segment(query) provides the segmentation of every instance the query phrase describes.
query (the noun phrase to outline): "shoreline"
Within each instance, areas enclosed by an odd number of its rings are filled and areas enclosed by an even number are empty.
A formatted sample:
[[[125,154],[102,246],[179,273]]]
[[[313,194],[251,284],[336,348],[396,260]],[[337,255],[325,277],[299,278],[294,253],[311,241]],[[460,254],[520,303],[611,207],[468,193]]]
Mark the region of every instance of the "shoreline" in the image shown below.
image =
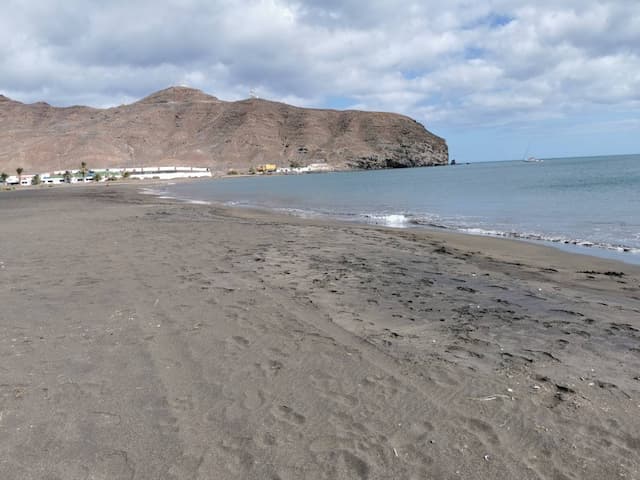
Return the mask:
[[[637,478],[640,473],[640,348],[640,267],[513,240],[438,231],[404,230],[288,216],[236,208],[187,204],[139,194],[140,183],[97,188],[44,189],[9,192],[0,196],[0,214],[4,222],[0,260],[0,358],[0,447],[7,455],[0,462],[1,478],[37,478],[43,474],[61,478],[299,478],[450,478],[473,479]]]
[[[258,177],[262,176],[271,177],[287,176],[291,174],[253,174],[215,175],[205,178],[147,179],[134,179],[123,182],[101,184],[105,186],[138,186],[143,190],[149,190],[145,194],[154,195],[164,200],[172,200],[189,203],[196,205],[210,205],[219,208],[235,208],[271,212],[277,215],[283,214],[299,218],[309,218],[304,215],[310,215],[314,218],[343,223],[353,223],[357,225],[369,225],[397,229],[436,231],[444,231],[459,234],[500,239],[507,239],[530,244],[547,246],[564,252],[620,262],[629,265],[640,266],[640,248],[603,244],[586,240],[569,240],[558,238],[543,238],[538,234],[529,234],[518,232],[493,232],[475,228],[449,227],[451,226],[425,224],[413,221],[402,214],[390,214],[386,217],[405,217],[401,225],[390,225],[367,220],[371,216],[363,213],[361,220],[354,220],[350,218],[343,218],[310,210],[285,209],[274,207],[259,207],[251,205],[241,206],[229,206],[223,202],[215,201],[189,199],[154,191],[146,187],[153,186],[166,186],[176,184],[203,181]],[[18,190],[60,187],[62,185],[42,185],[40,186],[20,186]],[[317,174],[338,173],[367,172],[367,170],[338,170],[327,172],[312,172]],[[95,187],[100,184],[75,185],[74,188],[78,186]],[[10,189],[4,187],[3,191],[13,191],[16,187]],[[600,158],[598,155],[584,158]],[[633,153],[628,155],[617,155],[633,157]]]
[[[296,209],[285,209],[273,207],[258,207],[253,205],[237,206],[231,206],[219,201],[196,200],[175,196],[167,192],[156,192],[149,190],[148,194],[157,196],[162,199],[195,204],[206,204],[219,208],[231,208],[246,209],[250,211],[272,213],[276,215],[287,215],[299,218],[314,218],[319,220],[334,221],[342,223],[352,223],[356,225],[366,225],[396,229],[437,232],[441,231],[471,236],[510,240],[529,244],[545,246],[565,252],[597,258],[621,262],[628,265],[640,266],[640,249],[625,250],[621,247],[597,244],[587,241],[580,241],[556,240],[533,237],[529,238],[524,234],[504,232],[497,233],[468,231],[477,229],[462,228],[416,223],[405,217],[401,225],[390,225],[367,220],[370,216],[365,214],[358,220],[316,212],[311,210],[307,211]],[[207,180],[222,180],[226,178],[234,178],[234,176],[205,179]],[[404,214],[390,214],[386,217],[404,217]],[[188,179],[189,183],[201,179]],[[159,185],[167,185],[166,182]]]

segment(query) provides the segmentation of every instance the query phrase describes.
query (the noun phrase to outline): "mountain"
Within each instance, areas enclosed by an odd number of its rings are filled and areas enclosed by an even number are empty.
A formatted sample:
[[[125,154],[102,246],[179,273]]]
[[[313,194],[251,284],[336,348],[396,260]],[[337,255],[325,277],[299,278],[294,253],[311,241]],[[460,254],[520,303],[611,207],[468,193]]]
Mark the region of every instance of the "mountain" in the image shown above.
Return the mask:
[[[224,172],[232,168],[240,170],[263,163],[275,163],[281,166],[325,162],[339,169],[359,168],[363,169],[437,165],[448,164],[448,152],[445,140],[427,131],[422,125],[407,117],[390,113],[307,109],[255,98],[233,102],[222,101],[201,91],[183,87],[171,87],[148,96],[133,104],[104,109],[77,106],[58,108],[43,102],[24,104],[0,95],[0,170],[12,172],[21,165],[27,173],[75,168],[83,161],[90,167],[173,165],[209,166],[215,171]]]

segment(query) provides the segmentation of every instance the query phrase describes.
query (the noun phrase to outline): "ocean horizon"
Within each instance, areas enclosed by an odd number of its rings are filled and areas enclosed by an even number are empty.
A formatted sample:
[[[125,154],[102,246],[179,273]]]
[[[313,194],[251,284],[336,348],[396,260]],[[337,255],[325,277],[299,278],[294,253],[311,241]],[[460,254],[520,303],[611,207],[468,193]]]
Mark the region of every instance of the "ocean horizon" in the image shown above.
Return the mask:
[[[471,234],[510,238],[547,244],[569,251],[640,264],[640,154],[584,157],[546,158],[536,162],[506,161],[462,163],[455,166],[295,175],[278,175],[215,179],[186,183],[169,184],[148,193],[193,202],[204,202],[238,207],[261,208],[306,217],[327,218],[399,228],[439,228]]]

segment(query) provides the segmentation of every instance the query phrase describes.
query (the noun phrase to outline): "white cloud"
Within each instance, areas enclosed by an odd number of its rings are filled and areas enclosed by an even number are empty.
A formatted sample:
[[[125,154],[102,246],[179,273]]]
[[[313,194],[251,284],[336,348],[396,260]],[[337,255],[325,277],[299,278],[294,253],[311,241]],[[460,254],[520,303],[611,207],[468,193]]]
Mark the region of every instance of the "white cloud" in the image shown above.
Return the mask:
[[[428,125],[454,126],[458,124],[517,124],[527,118],[554,118],[605,108],[622,111],[637,107],[640,97],[640,3],[620,0],[575,0],[557,1],[493,0],[485,2],[466,0],[368,0],[250,0],[246,2],[197,0],[156,0],[89,2],[82,0],[9,0],[5,10],[13,13],[0,17],[0,92],[25,101],[45,100],[55,104],[89,103],[100,107],[140,97],[171,84],[188,84],[227,100],[246,97],[251,88],[257,88],[263,97],[309,106],[324,106],[332,98],[346,98],[364,109],[400,111]]]

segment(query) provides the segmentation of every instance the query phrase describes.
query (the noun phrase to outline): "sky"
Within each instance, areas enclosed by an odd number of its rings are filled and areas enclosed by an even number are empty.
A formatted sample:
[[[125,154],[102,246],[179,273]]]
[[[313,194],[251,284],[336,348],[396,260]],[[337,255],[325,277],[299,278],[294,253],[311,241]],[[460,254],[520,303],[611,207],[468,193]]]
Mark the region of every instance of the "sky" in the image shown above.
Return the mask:
[[[0,26],[0,94],[26,103],[45,101],[55,106],[84,105],[108,107],[132,102],[173,84],[201,89],[223,100],[240,100],[254,91],[260,97],[305,107],[389,111],[408,115],[448,141],[450,156],[460,162],[519,159],[525,156],[550,157],[640,153],[640,0],[323,0],[4,0]]]

